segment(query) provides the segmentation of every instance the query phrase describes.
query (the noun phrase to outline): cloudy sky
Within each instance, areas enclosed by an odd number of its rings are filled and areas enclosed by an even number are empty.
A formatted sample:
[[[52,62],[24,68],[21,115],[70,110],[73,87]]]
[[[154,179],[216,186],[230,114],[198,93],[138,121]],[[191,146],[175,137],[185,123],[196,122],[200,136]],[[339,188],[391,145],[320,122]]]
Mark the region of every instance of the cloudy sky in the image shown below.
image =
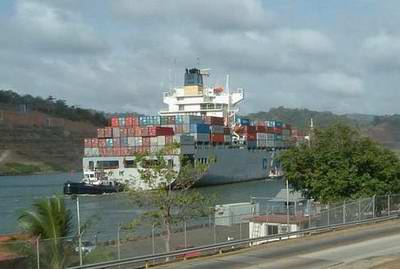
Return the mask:
[[[195,66],[199,58],[201,67],[211,68],[210,85],[224,85],[225,75],[229,72],[231,89],[239,87],[246,89],[246,98],[241,107],[243,112],[252,112],[278,106],[297,107],[346,113],[351,112],[381,114],[400,113],[400,27],[400,0],[337,0],[333,1],[309,0],[212,0],[208,1],[186,0],[155,1],[151,0],[99,0],[95,1],[67,0],[0,0],[0,88],[15,90],[20,93],[45,96],[51,95],[76,105],[108,111],[135,111],[154,114],[162,107],[162,92],[172,84],[180,85],[183,81],[183,68]]]

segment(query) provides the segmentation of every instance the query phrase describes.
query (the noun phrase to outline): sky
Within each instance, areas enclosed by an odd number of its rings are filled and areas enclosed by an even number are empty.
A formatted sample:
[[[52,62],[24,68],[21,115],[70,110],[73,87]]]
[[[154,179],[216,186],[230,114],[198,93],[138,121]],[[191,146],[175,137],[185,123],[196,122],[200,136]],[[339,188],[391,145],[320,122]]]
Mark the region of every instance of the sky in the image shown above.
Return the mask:
[[[0,89],[10,89],[22,94],[49,96],[66,100],[68,104],[110,112],[138,112],[153,115],[166,106],[162,103],[162,95],[170,86],[182,86],[184,69],[197,66],[210,69],[211,76],[207,80],[208,86],[220,86],[225,84],[226,73],[230,75],[230,88],[245,88],[245,98],[240,107],[243,114],[280,106],[346,113],[389,114],[400,113],[400,92],[398,88],[400,84],[400,0],[295,0],[179,0],[160,1],[148,0],[102,0],[92,1],[70,0],[1,0],[0,5]]]

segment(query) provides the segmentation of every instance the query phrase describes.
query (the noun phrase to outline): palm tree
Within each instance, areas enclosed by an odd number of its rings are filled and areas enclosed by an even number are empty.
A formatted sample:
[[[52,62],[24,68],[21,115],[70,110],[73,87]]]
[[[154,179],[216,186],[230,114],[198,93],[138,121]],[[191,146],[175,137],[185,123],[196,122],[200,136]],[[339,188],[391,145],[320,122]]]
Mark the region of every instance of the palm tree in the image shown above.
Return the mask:
[[[33,203],[33,209],[23,211],[18,220],[20,225],[23,230],[33,236],[40,236],[41,239],[47,239],[44,246],[46,251],[46,255],[40,255],[46,258],[41,261],[50,268],[63,268],[65,261],[64,249],[62,243],[62,237],[68,236],[71,231],[71,214],[70,210],[66,208],[64,199],[60,197],[52,197],[38,200]]]

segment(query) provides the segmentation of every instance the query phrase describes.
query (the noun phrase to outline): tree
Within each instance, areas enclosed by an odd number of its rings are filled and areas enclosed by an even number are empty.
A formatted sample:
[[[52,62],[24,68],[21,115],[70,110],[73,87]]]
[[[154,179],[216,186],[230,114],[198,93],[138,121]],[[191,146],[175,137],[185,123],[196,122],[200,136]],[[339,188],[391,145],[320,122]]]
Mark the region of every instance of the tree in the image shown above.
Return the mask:
[[[305,197],[327,202],[339,201],[345,199],[400,192],[400,161],[396,154],[368,138],[360,135],[358,131],[342,124],[334,124],[327,128],[315,130],[310,143],[291,148],[279,155],[279,159],[282,164],[285,176],[289,181],[295,190],[301,191]]]
[[[64,199],[59,197],[51,197],[53,198],[40,199],[33,203],[33,210],[27,210],[23,211],[18,220],[21,228],[32,236],[40,236],[40,239],[49,239],[49,245],[47,249],[49,252],[42,261],[48,268],[64,268],[65,259],[64,250],[62,243],[61,238],[70,234],[71,230],[71,214],[70,210],[66,208]]]
[[[143,168],[139,168],[140,177],[149,190],[137,188],[131,191],[131,196],[139,207],[147,209],[136,221],[136,224],[150,223],[162,228],[165,233],[164,239],[166,252],[171,251],[171,241],[173,225],[180,223],[196,216],[206,215],[210,213],[210,206],[213,198],[204,196],[194,189],[190,189],[199,178],[207,171],[208,165],[196,162],[187,158],[181,158],[181,167],[179,173],[163,156],[168,152],[179,146],[177,145],[172,145],[166,147],[153,156],[149,155],[141,155],[136,157],[137,163]]]

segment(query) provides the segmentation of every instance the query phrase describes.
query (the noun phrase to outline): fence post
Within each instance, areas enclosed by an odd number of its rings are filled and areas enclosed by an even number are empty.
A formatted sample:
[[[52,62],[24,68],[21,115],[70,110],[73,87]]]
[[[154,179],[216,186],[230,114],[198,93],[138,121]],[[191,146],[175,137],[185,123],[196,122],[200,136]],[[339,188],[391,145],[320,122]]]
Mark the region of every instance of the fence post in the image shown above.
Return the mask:
[[[187,224],[185,219],[184,224],[184,246],[186,250],[187,247]]]
[[[152,252],[154,256],[155,253],[155,225],[153,222],[152,227]]]
[[[239,228],[239,239],[242,239],[242,217],[240,217]]]
[[[309,224],[308,228],[311,228],[311,209],[310,200],[309,198],[307,202],[308,208],[308,220]]]
[[[327,207],[327,226],[331,225],[330,224],[330,207],[328,202]]]
[[[346,222],[346,204],[344,199],[342,212],[343,214],[343,224],[347,223]]]
[[[121,259],[120,250],[120,231],[121,225],[119,222],[117,230],[117,255],[119,261]]]
[[[376,198],[375,194],[373,197],[372,206],[373,207],[372,209],[373,213],[372,211],[373,214],[372,217],[374,220],[375,216],[375,196]]]
[[[216,235],[216,224],[214,220],[213,230],[213,234],[214,244],[218,243],[217,242]]]
[[[40,237],[39,235],[36,239],[36,248],[37,264],[37,269],[40,269],[40,247],[39,243]]]
[[[387,205],[388,209],[388,216],[390,216],[390,194],[388,194],[387,204],[388,203]]]

